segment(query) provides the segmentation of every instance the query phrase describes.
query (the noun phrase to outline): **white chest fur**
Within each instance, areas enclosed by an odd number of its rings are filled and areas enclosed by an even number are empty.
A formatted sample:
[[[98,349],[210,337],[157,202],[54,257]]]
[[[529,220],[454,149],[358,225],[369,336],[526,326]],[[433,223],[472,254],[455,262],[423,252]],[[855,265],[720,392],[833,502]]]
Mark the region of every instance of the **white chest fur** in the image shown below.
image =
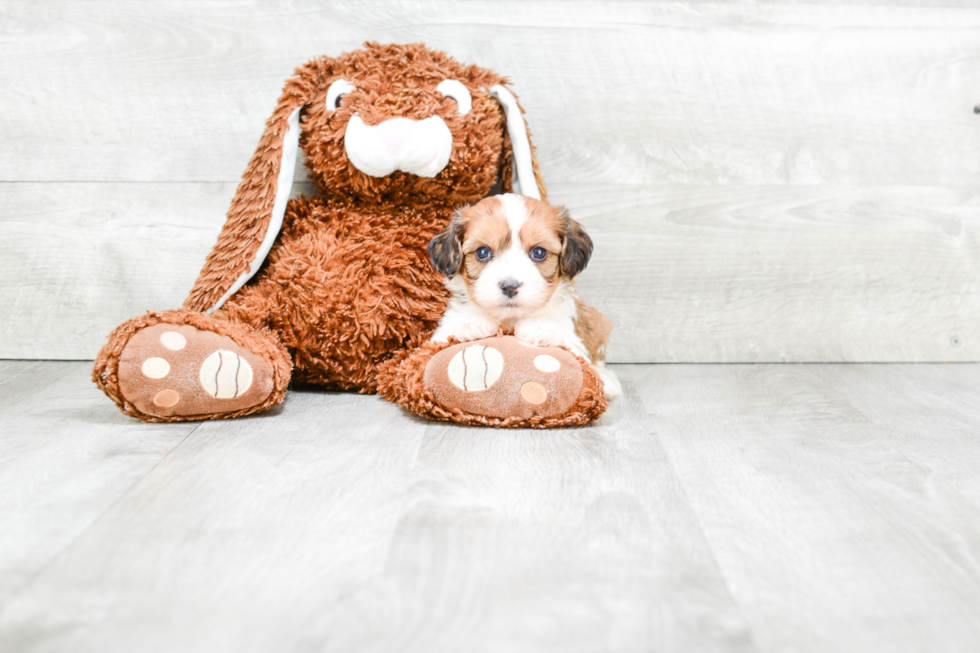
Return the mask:
[[[452,294],[447,310],[432,338],[433,342],[446,342],[449,336],[454,336],[461,340],[469,340],[492,336],[502,327],[506,329],[514,328],[516,337],[528,344],[539,346],[565,346],[578,355],[590,361],[589,355],[575,328],[577,313],[575,289],[570,282],[562,280],[549,300],[544,306],[519,318],[500,321],[492,317],[471,299],[461,276],[457,275],[446,282]]]

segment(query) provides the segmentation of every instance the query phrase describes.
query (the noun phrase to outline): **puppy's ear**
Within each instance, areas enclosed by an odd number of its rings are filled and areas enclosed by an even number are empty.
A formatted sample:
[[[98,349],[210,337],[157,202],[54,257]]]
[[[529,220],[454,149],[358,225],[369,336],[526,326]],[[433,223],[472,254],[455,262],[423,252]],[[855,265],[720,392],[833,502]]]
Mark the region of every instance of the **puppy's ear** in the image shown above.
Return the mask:
[[[275,241],[281,227],[292,184],[296,162],[300,132],[299,122],[301,109],[313,100],[318,92],[324,69],[330,65],[330,60],[319,58],[297,69],[295,76],[289,79],[242,178],[231,204],[224,227],[184,305],[187,309],[213,313],[257,272]]]
[[[505,114],[508,139],[510,143],[513,174],[509,191],[545,201],[547,192],[543,182],[530,138],[530,133],[525,120],[523,110],[514,94],[503,85],[496,85],[490,88],[490,94],[502,105]]]
[[[579,223],[570,217],[567,210],[563,207],[558,210],[564,225],[562,237],[562,249],[560,259],[561,272],[570,278],[575,276],[585,269],[593,251],[593,243],[590,237]]]
[[[463,264],[462,244],[465,231],[465,221],[460,212],[457,212],[446,229],[430,241],[428,248],[429,255],[436,269],[442,274],[448,277],[452,277],[459,273]]]

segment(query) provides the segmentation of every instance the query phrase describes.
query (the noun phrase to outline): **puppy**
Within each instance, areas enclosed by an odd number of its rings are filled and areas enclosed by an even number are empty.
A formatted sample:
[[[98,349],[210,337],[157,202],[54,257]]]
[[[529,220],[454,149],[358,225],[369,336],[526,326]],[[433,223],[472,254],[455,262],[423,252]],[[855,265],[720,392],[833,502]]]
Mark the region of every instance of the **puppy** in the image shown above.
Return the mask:
[[[447,285],[453,296],[432,338],[433,342],[447,342],[451,335],[463,342],[494,336],[500,327],[513,328],[516,338],[527,344],[537,346],[564,346],[588,361],[602,379],[607,399],[619,396],[622,389],[614,374],[605,367],[604,356],[612,322],[598,311],[582,302],[575,290],[573,278],[587,266],[593,247],[592,241],[579,223],[569,217],[567,211],[526,196],[507,194],[489,197],[456,213],[448,227],[430,242],[428,250],[436,269],[448,277]]]

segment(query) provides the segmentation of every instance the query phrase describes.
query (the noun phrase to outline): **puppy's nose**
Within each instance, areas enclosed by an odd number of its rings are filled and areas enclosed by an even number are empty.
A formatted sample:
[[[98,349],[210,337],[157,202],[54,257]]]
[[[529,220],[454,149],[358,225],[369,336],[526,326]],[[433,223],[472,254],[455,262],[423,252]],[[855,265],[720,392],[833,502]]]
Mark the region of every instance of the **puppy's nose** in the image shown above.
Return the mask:
[[[508,298],[512,298],[518,294],[518,289],[523,283],[513,279],[507,279],[500,282],[500,286],[501,290]]]

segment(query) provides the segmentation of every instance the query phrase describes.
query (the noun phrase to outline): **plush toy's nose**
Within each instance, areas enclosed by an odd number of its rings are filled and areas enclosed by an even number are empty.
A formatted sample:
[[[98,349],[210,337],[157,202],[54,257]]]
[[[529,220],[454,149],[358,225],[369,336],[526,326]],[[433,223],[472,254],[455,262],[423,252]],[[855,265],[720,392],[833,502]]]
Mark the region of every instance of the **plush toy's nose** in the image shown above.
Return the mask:
[[[418,121],[405,118],[393,118],[373,126],[367,126],[357,114],[350,117],[345,133],[344,145],[349,161],[361,172],[374,177],[384,177],[397,170],[422,177],[431,178],[439,174],[448,164],[453,148],[453,135],[441,116],[431,116]]]
[[[380,123],[376,128],[376,132],[382,142],[392,151],[397,151],[412,137],[415,121],[403,118],[395,118]]]

